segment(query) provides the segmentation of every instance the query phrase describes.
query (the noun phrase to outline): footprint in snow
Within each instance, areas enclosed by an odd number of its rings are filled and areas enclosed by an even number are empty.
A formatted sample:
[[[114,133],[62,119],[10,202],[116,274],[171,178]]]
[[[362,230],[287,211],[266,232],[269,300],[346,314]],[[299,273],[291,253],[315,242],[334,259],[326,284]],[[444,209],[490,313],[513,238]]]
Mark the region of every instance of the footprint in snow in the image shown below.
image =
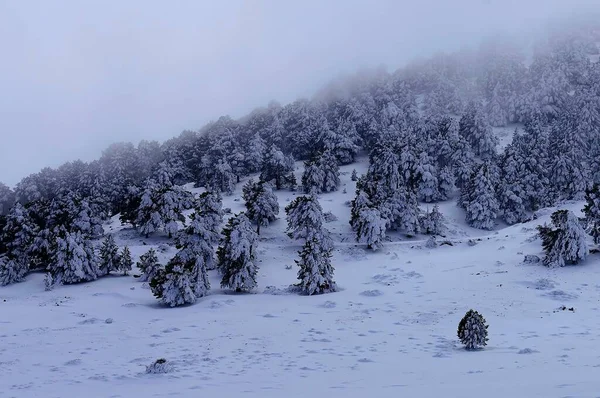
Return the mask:
[[[368,290],[361,292],[360,295],[368,297],[375,297],[383,295],[383,293],[379,290]]]

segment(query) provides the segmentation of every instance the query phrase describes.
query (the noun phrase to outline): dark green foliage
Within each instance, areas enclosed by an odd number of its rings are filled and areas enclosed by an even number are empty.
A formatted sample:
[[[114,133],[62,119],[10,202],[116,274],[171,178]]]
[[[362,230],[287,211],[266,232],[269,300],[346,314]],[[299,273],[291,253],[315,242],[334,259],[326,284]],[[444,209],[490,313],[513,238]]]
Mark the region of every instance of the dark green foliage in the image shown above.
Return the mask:
[[[465,315],[461,320],[459,324],[457,333],[460,340],[467,350],[473,350],[487,345],[488,337],[488,326],[484,317],[477,312],[471,309]]]

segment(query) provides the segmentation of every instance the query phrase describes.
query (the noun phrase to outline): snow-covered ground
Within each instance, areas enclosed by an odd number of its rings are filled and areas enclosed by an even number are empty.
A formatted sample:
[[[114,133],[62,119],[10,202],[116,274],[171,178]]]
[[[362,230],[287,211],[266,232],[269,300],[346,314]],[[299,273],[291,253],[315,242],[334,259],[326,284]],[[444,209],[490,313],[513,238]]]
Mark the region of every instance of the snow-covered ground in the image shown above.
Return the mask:
[[[464,213],[451,200],[439,206],[449,222],[448,245],[426,250],[423,236],[409,239],[397,234],[377,253],[355,245],[348,221],[354,186],[349,173],[356,167],[360,175],[367,168],[365,163],[341,168],[343,185],[338,193],[320,195],[323,210],[332,212],[339,220],[327,224],[337,242],[333,260],[340,292],[310,297],[286,293],[286,288],[297,281],[294,260],[301,245],[286,238],[284,208],[297,193],[279,192],[280,219],[261,231],[259,286],[252,294],[234,294],[220,289],[217,274],[211,271],[212,293],[192,306],[171,309],[159,306],[147,287],[133,277],[111,276],[94,282],[44,291],[43,274],[30,275],[25,282],[0,289],[0,397],[194,397],[205,396],[238,397],[476,397],[599,397],[600,337],[600,267],[594,254],[583,265],[558,269],[523,263],[524,254],[541,255],[541,243],[535,236],[535,226],[548,220],[552,209],[542,211],[538,220],[486,233],[463,225]],[[461,317],[471,308],[479,310],[489,323],[489,346],[477,352],[466,352],[457,341],[456,330]],[[116,233],[118,245],[130,245],[135,259],[154,245],[167,251],[159,253],[163,262],[176,252],[164,238],[143,239],[132,229],[124,229],[116,222],[106,229]],[[172,374],[145,375],[145,366],[162,356],[175,365]],[[235,195],[225,198],[224,206],[235,212],[243,210],[239,185]],[[567,209],[580,210],[582,202],[566,204]]]

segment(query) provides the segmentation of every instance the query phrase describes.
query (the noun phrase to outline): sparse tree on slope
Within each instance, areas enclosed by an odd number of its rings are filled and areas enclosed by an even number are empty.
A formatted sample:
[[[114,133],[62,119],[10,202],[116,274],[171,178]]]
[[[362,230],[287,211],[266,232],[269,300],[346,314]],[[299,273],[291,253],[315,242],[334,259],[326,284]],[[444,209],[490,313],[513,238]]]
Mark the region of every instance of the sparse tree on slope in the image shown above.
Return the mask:
[[[243,189],[243,197],[247,211],[246,212],[248,218],[253,222],[257,224],[257,234],[260,234],[260,227],[269,225],[270,222],[276,220],[279,210],[279,205],[277,200],[277,196],[273,193],[272,188],[269,183],[261,182],[256,183],[250,179]]]
[[[257,286],[256,277],[258,270],[258,265],[255,259],[255,255],[257,235],[252,228],[250,222],[244,213],[240,213],[230,219],[223,231],[220,245],[217,251],[217,257],[218,261],[217,266],[223,276],[221,284],[222,287],[228,287],[238,292],[251,290]]]
[[[542,245],[546,255],[543,261],[545,266],[554,267],[561,267],[567,264],[576,264],[580,261],[585,260],[588,254],[588,248],[586,240],[586,234],[575,214],[567,210],[558,210],[551,215],[552,226],[546,225],[538,226],[539,235],[542,240]]]

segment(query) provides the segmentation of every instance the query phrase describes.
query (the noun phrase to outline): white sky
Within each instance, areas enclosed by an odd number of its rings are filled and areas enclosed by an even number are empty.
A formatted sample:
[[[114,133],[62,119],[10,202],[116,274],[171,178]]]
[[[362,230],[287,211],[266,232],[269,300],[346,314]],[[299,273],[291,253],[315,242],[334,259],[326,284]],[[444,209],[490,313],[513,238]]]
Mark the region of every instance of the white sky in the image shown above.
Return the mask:
[[[219,1],[86,0],[0,0],[0,180],[12,186],[21,178],[46,166],[55,167],[69,160],[96,158],[110,142],[149,139],[165,140],[179,134],[184,129],[195,129],[224,114],[238,117],[273,99],[284,104],[302,96],[309,96],[323,84],[342,73],[352,72],[359,68],[386,64],[391,71],[415,57],[475,44],[483,35],[502,30],[516,30],[535,25],[550,15],[569,13],[597,1],[561,0],[274,0]]]

